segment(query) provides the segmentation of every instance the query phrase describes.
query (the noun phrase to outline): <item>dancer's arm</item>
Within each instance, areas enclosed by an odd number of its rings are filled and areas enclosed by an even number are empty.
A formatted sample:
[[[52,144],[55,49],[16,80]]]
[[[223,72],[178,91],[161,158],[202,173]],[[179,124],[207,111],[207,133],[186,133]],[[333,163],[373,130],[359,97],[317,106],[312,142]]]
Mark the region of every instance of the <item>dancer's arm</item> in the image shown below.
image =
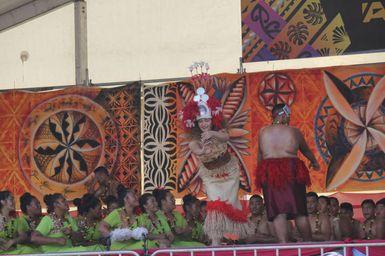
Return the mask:
[[[320,167],[313,153],[310,149],[304,138],[303,134],[298,130],[297,131],[297,135],[299,142],[299,149],[300,151],[311,163],[310,167],[317,171],[321,168]]]
[[[202,136],[202,141],[206,141],[212,138],[215,138],[222,142],[226,142],[228,141],[230,137],[229,137],[228,133],[223,130],[219,131],[210,130],[210,131],[203,132],[201,136]]]

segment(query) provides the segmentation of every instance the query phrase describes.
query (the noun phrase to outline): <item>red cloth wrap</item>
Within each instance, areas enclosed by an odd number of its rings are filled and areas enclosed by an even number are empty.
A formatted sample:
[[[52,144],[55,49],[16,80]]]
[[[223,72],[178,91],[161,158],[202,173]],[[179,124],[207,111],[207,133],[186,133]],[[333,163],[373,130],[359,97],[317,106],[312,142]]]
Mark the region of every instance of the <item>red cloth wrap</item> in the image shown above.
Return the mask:
[[[303,161],[297,158],[273,158],[271,159],[265,159],[259,162],[256,171],[256,188],[261,189],[263,185],[267,185],[271,188],[281,188],[295,181],[300,184],[304,184],[309,187],[311,184],[308,168],[305,165]]]
[[[238,209],[234,207],[230,204],[220,200],[216,200],[214,201],[209,201],[208,200],[206,210],[207,208],[207,212],[213,211],[217,211],[222,213],[231,220],[235,222],[242,222],[246,223],[248,220],[246,212],[242,210]]]

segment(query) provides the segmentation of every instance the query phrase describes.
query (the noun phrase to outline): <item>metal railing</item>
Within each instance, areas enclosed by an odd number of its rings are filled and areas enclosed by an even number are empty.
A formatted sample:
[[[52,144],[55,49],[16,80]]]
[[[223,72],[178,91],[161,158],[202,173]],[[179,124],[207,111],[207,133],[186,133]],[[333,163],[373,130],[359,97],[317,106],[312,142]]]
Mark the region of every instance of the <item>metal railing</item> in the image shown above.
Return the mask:
[[[97,252],[89,251],[87,252],[69,252],[47,253],[41,254],[43,253],[37,254],[21,254],[24,256],[35,256],[39,255],[46,256],[81,256],[85,255],[90,256],[100,256],[105,255],[124,256],[128,255],[137,256],[141,256],[141,253],[140,253],[133,251],[101,251]]]
[[[330,251],[338,250],[339,254],[334,255],[340,255],[347,256],[347,248],[354,248],[365,247],[365,255],[369,256],[369,247],[376,247],[385,246],[385,241],[380,243],[349,243],[345,244],[341,243],[331,244],[330,243],[326,244],[322,243],[314,244],[288,245],[276,245],[254,246],[230,247],[226,247],[214,248],[210,247],[204,248],[194,248],[172,249],[162,249],[158,250],[151,254],[153,256],[162,255],[160,256],[168,255],[173,256],[176,254],[180,254],[193,256],[197,253],[207,252],[214,256],[218,253],[222,252],[228,252],[232,254],[230,255],[236,256],[238,252],[241,253],[250,252],[249,256],[250,255],[258,256],[259,252],[268,251],[275,251],[276,256],[284,256],[285,254],[284,250],[297,250],[298,255],[302,255],[303,251],[307,249],[319,249],[319,251],[314,253],[319,255],[324,256],[328,255]]]

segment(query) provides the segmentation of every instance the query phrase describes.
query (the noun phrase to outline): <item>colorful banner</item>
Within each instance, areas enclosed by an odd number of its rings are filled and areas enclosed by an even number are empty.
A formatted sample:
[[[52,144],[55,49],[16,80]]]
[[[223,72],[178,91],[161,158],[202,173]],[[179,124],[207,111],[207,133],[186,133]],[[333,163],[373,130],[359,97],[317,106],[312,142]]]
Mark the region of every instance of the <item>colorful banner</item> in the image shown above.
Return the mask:
[[[313,185],[309,189],[317,192],[334,191],[352,191],[383,190],[385,186],[384,172],[385,164],[385,90],[385,65],[369,65],[365,66],[347,66],[327,68],[293,70],[274,72],[249,73],[249,79],[252,115],[252,155],[257,156],[258,132],[263,126],[269,125],[272,121],[270,111],[275,103],[287,103],[292,109],[291,124],[300,129],[313,152],[321,165],[321,172],[311,171],[311,178]]]
[[[2,107],[0,111],[0,150],[1,154],[0,163],[0,174],[2,178],[0,185],[0,190],[10,190],[18,197],[27,190],[41,199],[45,194],[56,193],[63,193],[69,200],[81,196],[88,191],[86,185],[92,178],[93,170],[99,166],[105,166],[120,183],[132,188],[139,193],[141,189],[140,158],[140,86],[136,84],[127,86],[110,89],[77,87],[45,92],[10,91],[0,94],[0,99]]]
[[[385,49],[385,36],[382,32],[385,26],[385,5],[383,1],[368,0],[364,1],[358,0],[337,0],[333,1],[327,0],[292,0],[288,1],[278,0],[263,0],[255,1],[241,0],[242,22],[242,42],[243,62],[249,62],[312,57],[342,55],[363,52],[371,52]]]
[[[300,129],[322,167],[319,172],[311,171],[312,186],[307,189],[318,192],[335,191],[355,191],[382,190],[385,186],[384,172],[385,160],[385,78],[385,65],[368,65],[366,66],[349,66],[313,69],[292,70],[243,74],[218,74],[202,80],[196,79],[158,87],[145,87],[145,129],[144,133],[145,163],[144,183],[145,191],[149,192],[156,187],[172,189],[178,198],[189,192],[204,196],[204,188],[197,174],[199,159],[189,151],[188,145],[191,139],[181,127],[177,116],[187,101],[192,99],[197,88],[203,86],[210,97],[215,97],[221,101],[230,137],[227,149],[239,159],[241,168],[240,195],[256,193],[255,185],[255,170],[257,165],[258,133],[261,128],[272,123],[271,110],[276,103],[286,103],[292,108],[291,124]]]

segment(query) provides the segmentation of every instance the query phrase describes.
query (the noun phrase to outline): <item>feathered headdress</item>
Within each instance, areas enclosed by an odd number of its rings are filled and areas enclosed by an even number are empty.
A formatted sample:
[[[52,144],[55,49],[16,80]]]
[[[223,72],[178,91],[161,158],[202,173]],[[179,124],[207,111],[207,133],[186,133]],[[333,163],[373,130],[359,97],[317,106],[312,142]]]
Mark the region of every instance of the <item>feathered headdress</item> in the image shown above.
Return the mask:
[[[212,119],[212,125],[218,129],[222,128],[223,115],[222,110],[221,103],[213,97],[209,97],[205,92],[204,88],[201,87],[196,90],[196,94],[192,101],[188,102],[184,107],[181,113],[182,118],[182,125],[185,130],[189,130],[196,125],[196,123],[199,119],[208,118]]]

